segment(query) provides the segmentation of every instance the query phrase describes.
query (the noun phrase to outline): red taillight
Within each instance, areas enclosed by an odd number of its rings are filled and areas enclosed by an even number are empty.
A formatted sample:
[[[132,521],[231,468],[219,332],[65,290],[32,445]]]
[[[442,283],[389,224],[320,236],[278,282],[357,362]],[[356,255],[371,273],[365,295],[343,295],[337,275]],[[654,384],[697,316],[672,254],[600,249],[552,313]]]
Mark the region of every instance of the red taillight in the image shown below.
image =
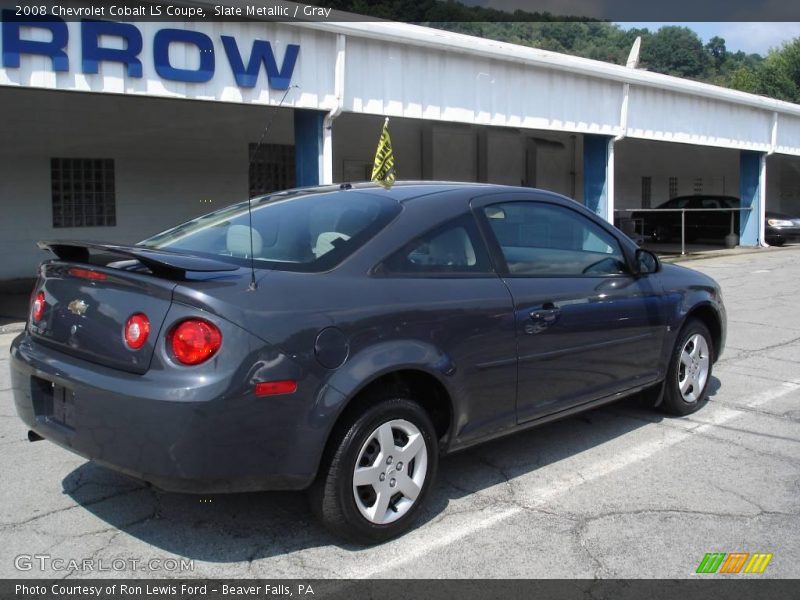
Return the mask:
[[[32,306],[31,313],[33,321],[37,321],[41,320],[46,308],[45,296],[44,292],[40,291],[36,296],[33,301]]]
[[[257,383],[255,387],[255,395],[259,397],[294,393],[297,389],[297,382],[294,380],[280,380],[282,381],[263,382]]]
[[[181,363],[187,365],[197,365],[211,358],[221,346],[222,334],[216,326],[206,321],[197,319],[190,319],[182,322],[173,329],[170,336],[170,343],[174,357]]]
[[[124,329],[124,339],[127,345],[132,349],[139,349],[145,344],[149,336],[150,330],[150,322],[147,316],[142,313],[136,313],[127,319]]]
[[[70,268],[68,271],[69,274],[73,276],[94,281],[103,281],[107,280],[107,275],[99,272],[88,269],[80,268]]]

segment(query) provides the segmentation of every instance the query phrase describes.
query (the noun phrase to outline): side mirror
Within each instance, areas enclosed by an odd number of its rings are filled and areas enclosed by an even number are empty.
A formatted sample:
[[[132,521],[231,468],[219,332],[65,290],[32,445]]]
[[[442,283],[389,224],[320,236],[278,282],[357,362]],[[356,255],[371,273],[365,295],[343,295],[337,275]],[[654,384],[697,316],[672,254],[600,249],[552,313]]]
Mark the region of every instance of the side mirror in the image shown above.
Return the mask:
[[[650,274],[658,272],[660,269],[660,262],[657,256],[652,252],[641,248],[636,250],[635,259],[637,274],[642,275]]]

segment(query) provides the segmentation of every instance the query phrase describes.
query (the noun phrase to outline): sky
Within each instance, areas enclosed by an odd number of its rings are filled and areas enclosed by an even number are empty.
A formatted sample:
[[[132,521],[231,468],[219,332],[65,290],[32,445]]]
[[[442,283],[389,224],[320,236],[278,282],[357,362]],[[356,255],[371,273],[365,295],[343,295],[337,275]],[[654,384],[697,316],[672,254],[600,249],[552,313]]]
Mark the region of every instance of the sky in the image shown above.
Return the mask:
[[[748,53],[757,53],[765,55],[769,49],[779,47],[783,42],[788,41],[800,36],[800,22],[684,22],[680,23],[660,22],[621,22],[617,24],[625,29],[646,27],[652,31],[664,25],[675,25],[688,27],[696,32],[704,43],[716,35],[725,39],[727,51],[735,52],[740,50]]]
[[[512,11],[519,9],[527,11],[546,11],[556,15],[578,15],[614,21],[623,28],[646,27],[652,31],[664,25],[685,26],[695,30],[704,43],[714,36],[724,37],[728,51],[765,54],[772,48],[779,48],[783,43],[800,37],[800,22],[793,22],[789,19],[800,21],[800,3],[796,0],[670,0],[666,4],[639,0],[459,0],[464,4],[482,6],[499,10]],[[685,14],[704,21],[695,22],[619,22],[615,20],[630,15],[631,20],[650,18],[650,14],[658,14],[663,18],[682,18]],[[722,13],[730,21],[716,22],[711,20]],[[750,22],[754,18],[773,19],[775,22]]]

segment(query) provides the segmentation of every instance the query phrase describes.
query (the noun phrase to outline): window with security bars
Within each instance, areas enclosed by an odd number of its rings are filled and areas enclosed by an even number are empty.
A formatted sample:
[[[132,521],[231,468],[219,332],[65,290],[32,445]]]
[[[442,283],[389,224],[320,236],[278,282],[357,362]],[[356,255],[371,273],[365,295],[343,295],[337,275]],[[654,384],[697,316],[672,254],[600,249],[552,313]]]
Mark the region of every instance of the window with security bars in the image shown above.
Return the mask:
[[[114,159],[63,158],[51,158],[51,179],[53,228],[116,226]]]
[[[249,144],[250,165],[249,170],[249,194],[251,198],[257,196],[294,187],[295,183],[295,149],[294,145],[274,144],[262,144],[256,155],[256,144]]]
[[[678,177],[669,177],[669,199],[675,198],[678,194]]]
[[[701,194],[703,191],[703,179],[702,177],[698,177],[693,179],[693,193],[697,194]]]

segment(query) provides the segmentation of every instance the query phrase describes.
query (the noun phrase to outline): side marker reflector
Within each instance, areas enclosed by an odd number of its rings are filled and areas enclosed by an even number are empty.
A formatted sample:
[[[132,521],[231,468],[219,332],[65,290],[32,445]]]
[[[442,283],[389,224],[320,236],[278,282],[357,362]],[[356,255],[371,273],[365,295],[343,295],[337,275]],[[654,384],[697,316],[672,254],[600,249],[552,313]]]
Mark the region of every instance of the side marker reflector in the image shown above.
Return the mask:
[[[282,380],[280,381],[264,382],[256,383],[255,388],[255,395],[259,397],[288,394],[294,393],[297,389],[297,382],[294,380]]]

